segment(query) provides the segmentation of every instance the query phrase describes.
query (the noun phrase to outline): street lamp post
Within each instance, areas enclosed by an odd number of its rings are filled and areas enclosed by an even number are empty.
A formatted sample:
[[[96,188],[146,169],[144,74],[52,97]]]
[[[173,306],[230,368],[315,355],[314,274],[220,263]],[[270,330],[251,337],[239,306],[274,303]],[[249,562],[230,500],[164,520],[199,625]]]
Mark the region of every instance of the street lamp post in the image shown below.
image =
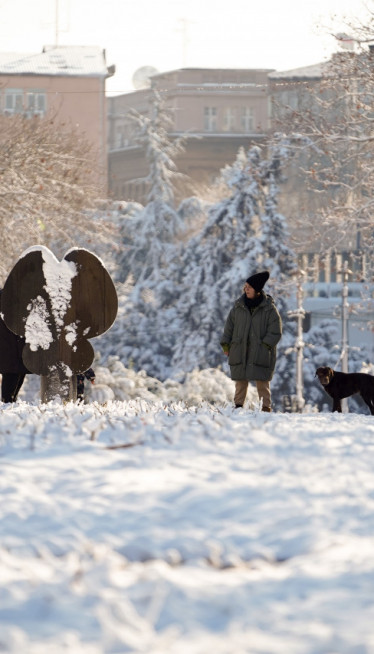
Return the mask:
[[[305,316],[305,311],[303,307],[303,287],[302,283],[305,272],[300,269],[297,282],[297,329],[296,352],[296,408],[298,412],[302,412],[305,404],[305,400],[303,396],[303,351],[304,347],[303,332],[303,320]]]
[[[348,374],[348,353],[349,349],[348,328],[349,307],[348,298],[348,278],[352,271],[348,269],[348,262],[344,261],[343,268],[341,272],[343,276],[342,299],[342,341],[341,364],[341,371]],[[342,412],[348,412],[348,404],[347,399],[342,399]]]
[[[296,296],[297,306],[295,311],[290,311],[289,316],[297,319],[297,332],[295,345],[296,357],[296,366],[295,383],[296,387],[295,404],[295,408],[297,412],[302,412],[305,405],[305,400],[303,396],[303,352],[304,348],[303,331],[303,320],[305,316],[305,311],[303,307],[303,279],[306,273],[302,270],[298,269],[295,273],[297,275],[296,290]]]

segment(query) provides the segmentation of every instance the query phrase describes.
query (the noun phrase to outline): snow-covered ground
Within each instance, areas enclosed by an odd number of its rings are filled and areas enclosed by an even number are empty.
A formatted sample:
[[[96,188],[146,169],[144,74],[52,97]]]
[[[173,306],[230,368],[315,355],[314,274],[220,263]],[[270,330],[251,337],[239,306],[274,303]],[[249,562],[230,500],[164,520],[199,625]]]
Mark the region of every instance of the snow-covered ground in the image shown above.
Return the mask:
[[[371,416],[352,414],[268,414],[243,409],[234,411],[229,404],[188,406],[180,402],[133,400],[82,405],[34,404],[21,401],[13,405],[0,405],[1,504],[0,509],[0,651],[15,654],[121,654],[127,652],[150,654],[366,654],[374,652],[374,421]]]

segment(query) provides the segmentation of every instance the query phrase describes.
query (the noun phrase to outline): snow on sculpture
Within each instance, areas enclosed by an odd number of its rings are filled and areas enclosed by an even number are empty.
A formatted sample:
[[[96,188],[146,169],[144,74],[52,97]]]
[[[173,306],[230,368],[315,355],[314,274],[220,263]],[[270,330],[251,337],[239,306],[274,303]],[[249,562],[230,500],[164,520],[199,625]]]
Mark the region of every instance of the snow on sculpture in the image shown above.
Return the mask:
[[[100,259],[86,249],[72,248],[60,262],[49,249],[43,246],[34,246],[23,253],[9,275],[4,286],[2,298],[2,309],[7,327],[16,334],[25,338],[25,346],[23,350],[23,362],[30,372],[41,376],[41,401],[48,401],[59,397],[65,400],[75,399],[76,374],[84,372],[91,366],[94,358],[94,351],[87,339],[97,336],[107,331],[115,320],[118,306],[117,295],[111,278]]]

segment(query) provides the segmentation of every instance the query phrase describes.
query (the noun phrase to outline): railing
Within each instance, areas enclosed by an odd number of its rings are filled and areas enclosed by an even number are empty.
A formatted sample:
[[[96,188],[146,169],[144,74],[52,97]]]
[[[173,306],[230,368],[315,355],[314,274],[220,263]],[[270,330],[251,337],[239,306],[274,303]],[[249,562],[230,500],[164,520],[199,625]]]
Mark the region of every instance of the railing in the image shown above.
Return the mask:
[[[343,282],[308,282],[303,285],[305,297],[336,298],[341,297]],[[348,282],[348,296],[360,298],[363,294],[373,296],[374,292],[374,284],[367,284],[363,282]]]

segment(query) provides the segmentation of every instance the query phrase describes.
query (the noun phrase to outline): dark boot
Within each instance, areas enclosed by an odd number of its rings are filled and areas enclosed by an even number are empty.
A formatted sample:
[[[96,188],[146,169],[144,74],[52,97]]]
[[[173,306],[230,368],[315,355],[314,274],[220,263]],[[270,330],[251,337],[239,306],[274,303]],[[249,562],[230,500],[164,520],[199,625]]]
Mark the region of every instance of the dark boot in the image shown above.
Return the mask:
[[[269,407],[263,406],[262,409],[263,412],[270,412],[273,410]]]

